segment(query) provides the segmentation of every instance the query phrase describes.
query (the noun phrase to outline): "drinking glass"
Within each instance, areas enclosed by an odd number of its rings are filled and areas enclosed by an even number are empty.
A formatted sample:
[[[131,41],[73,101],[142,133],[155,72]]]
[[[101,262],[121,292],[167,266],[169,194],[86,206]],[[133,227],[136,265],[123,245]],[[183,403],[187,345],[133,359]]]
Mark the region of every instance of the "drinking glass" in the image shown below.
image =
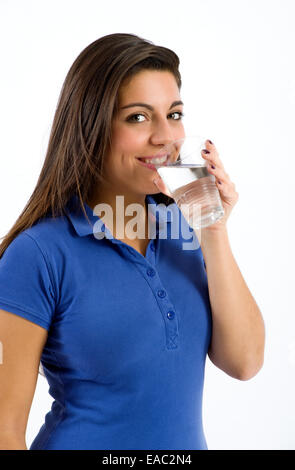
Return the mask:
[[[215,223],[224,216],[224,210],[216,183],[215,176],[209,173],[207,169],[206,162],[201,156],[201,150],[205,148],[205,143],[206,139],[201,136],[196,135],[174,140],[161,149],[161,154],[169,155],[164,163],[154,164],[155,168],[170,192],[173,198],[189,224],[194,229],[199,229],[207,227]]]

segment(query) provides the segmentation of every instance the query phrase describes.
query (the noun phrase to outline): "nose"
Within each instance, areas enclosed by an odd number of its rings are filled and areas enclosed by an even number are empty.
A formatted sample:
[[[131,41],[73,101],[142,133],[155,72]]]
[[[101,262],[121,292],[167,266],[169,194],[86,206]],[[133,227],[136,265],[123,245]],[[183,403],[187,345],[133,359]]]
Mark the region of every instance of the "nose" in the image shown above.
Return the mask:
[[[173,131],[171,128],[171,126],[166,118],[163,119],[158,119],[154,126],[152,133],[150,137],[150,140],[153,145],[166,145],[173,141],[174,139]]]

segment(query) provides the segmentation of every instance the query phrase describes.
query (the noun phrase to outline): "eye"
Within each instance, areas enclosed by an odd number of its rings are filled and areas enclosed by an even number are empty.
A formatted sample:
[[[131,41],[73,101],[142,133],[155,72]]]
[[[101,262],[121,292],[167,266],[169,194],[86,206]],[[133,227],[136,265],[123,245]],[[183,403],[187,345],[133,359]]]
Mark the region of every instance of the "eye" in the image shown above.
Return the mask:
[[[132,114],[132,116],[129,116],[127,119],[128,122],[144,122],[142,121],[141,121],[137,119],[135,119],[139,116],[145,117],[144,116],[143,114]]]
[[[168,116],[173,116],[173,118],[171,119],[176,120],[181,120],[184,115],[183,113],[179,111],[176,111],[172,113]]]
[[[145,118],[146,119],[144,115],[140,113],[137,113],[130,116],[126,119],[127,122],[136,123],[144,122]],[[184,115],[181,111],[176,111],[168,115],[169,119],[171,116],[173,120],[181,120]]]

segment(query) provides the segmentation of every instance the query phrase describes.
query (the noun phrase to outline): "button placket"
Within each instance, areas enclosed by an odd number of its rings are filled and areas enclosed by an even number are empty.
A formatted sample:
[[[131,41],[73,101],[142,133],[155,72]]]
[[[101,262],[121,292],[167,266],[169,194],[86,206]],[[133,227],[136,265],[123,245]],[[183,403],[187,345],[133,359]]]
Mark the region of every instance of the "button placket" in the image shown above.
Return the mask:
[[[154,269],[152,268],[148,268],[147,271],[147,275],[151,277],[154,277],[156,273]]]
[[[178,346],[177,340],[178,336],[178,320],[173,306],[169,300],[166,290],[162,288],[155,289],[154,282],[161,282],[155,270],[151,266],[145,271],[148,277],[148,281],[152,290],[154,291],[158,299],[158,304],[164,320],[165,325],[166,337],[166,345],[167,349],[176,349]]]
[[[158,306],[161,312],[165,324],[166,340],[166,349],[176,349],[178,346],[177,337],[178,339],[178,319],[174,307],[169,298],[165,289],[161,287],[161,281],[156,270],[149,263],[147,259],[141,256],[136,256],[136,253],[130,250],[130,253],[134,256],[132,261],[134,265],[147,281],[157,300]]]
[[[161,311],[164,319],[166,332],[166,345],[167,349],[176,349],[178,346],[177,340],[178,336],[178,321],[175,312],[171,307],[171,303],[169,301],[167,297],[166,291],[163,289],[159,289],[157,292],[157,296],[160,298],[159,302]]]
[[[167,314],[165,316],[166,338],[166,343],[167,349],[175,349],[178,347],[178,343],[177,339],[179,334],[178,333],[178,321],[174,311],[170,310],[169,310]]]
[[[173,319],[175,315],[174,311],[170,311],[167,313],[167,317],[171,320]]]
[[[159,289],[157,293],[158,297],[162,298],[166,297],[166,293],[163,289]]]

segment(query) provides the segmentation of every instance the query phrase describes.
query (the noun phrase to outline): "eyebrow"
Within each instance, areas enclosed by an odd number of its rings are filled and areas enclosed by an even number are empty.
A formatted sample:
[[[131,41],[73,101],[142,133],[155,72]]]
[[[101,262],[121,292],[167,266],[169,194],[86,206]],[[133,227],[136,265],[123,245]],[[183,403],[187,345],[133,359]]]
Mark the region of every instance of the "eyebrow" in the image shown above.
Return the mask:
[[[154,111],[154,108],[150,105],[145,103],[139,102],[134,102],[136,103],[131,103],[120,108],[123,109],[134,107],[144,107],[150,110],[150,111]],[[171,109],[176,106],[181,105],[183,105],[183,102],[181,101],[174,101],[171,105],[169,109]]]

